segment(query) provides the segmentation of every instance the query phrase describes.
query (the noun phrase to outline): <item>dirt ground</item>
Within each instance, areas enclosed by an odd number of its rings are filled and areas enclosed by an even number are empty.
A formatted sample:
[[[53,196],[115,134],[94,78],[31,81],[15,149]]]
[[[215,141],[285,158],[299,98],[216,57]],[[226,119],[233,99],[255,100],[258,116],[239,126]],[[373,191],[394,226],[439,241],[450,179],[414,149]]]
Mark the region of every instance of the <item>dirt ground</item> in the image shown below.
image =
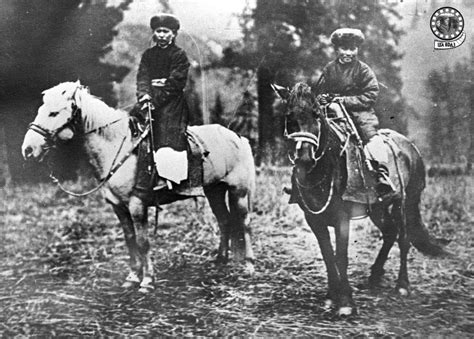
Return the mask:
[[[367,219],[352,223],[349,273],[359,314],[342,320],[321,306],[326,290],[326,273],[317,243],[298,208],[287,204],[288,197],[281,193],[282,186],[288,183],[288,176],[279,172],[266,171],[258,176],[258,188],[252,220],[256,257],[256,275],[246,276],[238,262],[216,267],[213,261],[218,238],[215,220],[205,200],[180,202],[167,206],[160,212],[158,230],[150,229],[155,267],[155,291],[146,295],[119,287],[127,273],[128,256],[121,229],[111,209],[98,194],[79,199],[66,196],[50,184],[10,187],[1,192],[3,202],[0,241],[0,332],[3,337],[22,336],[190,336],[336,336],[380,337],[388,336],[425,337],[472,337],[474,332],[472,204],[472,177],[459,177],[431,179],[423,199],[423,218],[433,235],[450,240],[447,249],[453,256],[445,258],[429,258],[412,249],[409,255],[410,296],[401,299],[393,290],[398,270],[398,250],[395,246],[387,263],[383,288],[370,290],[364,288],[370,267],[381,244],[380,234]],[[77,190],[84,189],[84,183],[70,183],[70,187]]]

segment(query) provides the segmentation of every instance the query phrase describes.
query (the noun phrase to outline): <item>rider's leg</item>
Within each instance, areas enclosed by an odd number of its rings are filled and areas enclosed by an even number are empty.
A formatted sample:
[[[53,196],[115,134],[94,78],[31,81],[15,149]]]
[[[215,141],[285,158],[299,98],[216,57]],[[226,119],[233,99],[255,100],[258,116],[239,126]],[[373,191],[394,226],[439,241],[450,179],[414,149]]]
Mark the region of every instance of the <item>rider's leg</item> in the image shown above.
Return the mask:
[[[143,141],[138,148],[137,172],[136,174],[135,183],[133,189],[132,194],[138,197],[143,200],[149,198],[153,185],[153,171],[151,158],[152,156],[150,145],[147,141]]]
[[[390,197],[394,192],[393,186],[390,181],[388,163],[388,149],[384,142],[382,137],[377,132],[379,123],[376,113],[368,112],[353,113],[354,120],[366,149],[370,156],[375,164],[374,168],[377,173],[377,179],[376,190],[380,198],[383,200]]]
[[[389,176],[388,163],[388,151],[387,147],[384,142],[382,136],[378,135],[374,135],[368,142],[365,147],[368,152],[376,164],[375,168],[377,172],[377,181],[376,190],[380,198],[384,199],[394,193],[394,189]]]

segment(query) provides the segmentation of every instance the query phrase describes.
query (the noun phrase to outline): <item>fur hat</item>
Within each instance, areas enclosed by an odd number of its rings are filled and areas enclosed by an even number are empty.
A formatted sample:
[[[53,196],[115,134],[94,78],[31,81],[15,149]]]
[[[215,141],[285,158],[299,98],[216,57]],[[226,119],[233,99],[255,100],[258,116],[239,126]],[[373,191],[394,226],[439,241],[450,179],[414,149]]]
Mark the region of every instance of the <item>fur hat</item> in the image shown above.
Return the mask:
[[[153,16],[150,21],[150,26],[152,30],[154,30],[159,27],[165,27],[170,29],[175,32],[177,32],[178,31],[180,27],[180,23],[177,17],[171,14],[163,13]]]
[[[365,39],[364,35],[359,29],[347,28],[341,28],[336,30],[331,34],[330,39],[335,46],[348,45],[356,46],[357,47],[361,45]]]

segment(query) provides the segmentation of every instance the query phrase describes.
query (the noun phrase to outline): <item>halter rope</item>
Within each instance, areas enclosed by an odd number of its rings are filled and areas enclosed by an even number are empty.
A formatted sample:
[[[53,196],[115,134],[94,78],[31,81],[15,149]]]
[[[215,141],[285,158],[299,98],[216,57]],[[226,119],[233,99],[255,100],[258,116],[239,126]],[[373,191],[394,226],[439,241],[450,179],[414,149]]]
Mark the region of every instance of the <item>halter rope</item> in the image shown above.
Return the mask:
[[[114,166],[115,161],[116,161],[126,139],[126,135],[122,140],[121,144],[117,153],[113,161],[110,169],[108,173],[105,177],[101,179],[98,185],[94,188],[86,192],[82,193],[78,193],[67,190],[63,186],[59,181],[53,174],[52,169],[49,176],[55,184],[56,183],[61,190],[70,195],[77,197],[83,197],[95,192],[101,188],[115,173],[124,163],[131,155],[133,152],[139,145],[147,136],[150,130],[149,124],[138,140],[121,160]]]
[[[312,210],[308,205],[304,198],[302,193],[300,189],[300,185],[296,179],[296,184],[297,192],[301,202],[302,202],[302,208],[305,212],[310,214],[313,215],[318,215],[322,213],[326,210],[330,203],[332,199],[334,191],[334,187],[335,177],[334,172],[332,176],[331,175],[331,180],[329,193],[326,201],[322,208],[316,211]]]
[[[59,186],[61,190],[70,195],[77,197],[82,197],[90,194],[97,191],[98,190],[102,187],[113,174],[112,169],[114,164],[117,159],[120,152],[126,139],[126,135],[122,140],[118,151],[116,155],[115,156],[108,174],[105,178],[100,180],[99,185],[89,191],[82,193],[77,193],[70,191],[63,187],[64,186],[60,183],[59,179],[54,176],[52,168],[50,167],[48,161],[48,165],[51,171],[49,176],[52,180],[55,183]]]

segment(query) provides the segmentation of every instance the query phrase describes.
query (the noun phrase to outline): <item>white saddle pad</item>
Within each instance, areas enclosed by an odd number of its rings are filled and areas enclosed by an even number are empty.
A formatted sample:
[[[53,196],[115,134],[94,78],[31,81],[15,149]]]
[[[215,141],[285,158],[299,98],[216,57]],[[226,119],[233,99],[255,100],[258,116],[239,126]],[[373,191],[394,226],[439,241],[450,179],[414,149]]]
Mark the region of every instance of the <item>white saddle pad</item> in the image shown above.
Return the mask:
[[[171,181],[177,184],[184,180],[188,178],[188,166],[187,151],[176,151],[169,147],[164,147],[157,150],[154,154],[154,159],[157,171],[159,176],[163,178]]]

